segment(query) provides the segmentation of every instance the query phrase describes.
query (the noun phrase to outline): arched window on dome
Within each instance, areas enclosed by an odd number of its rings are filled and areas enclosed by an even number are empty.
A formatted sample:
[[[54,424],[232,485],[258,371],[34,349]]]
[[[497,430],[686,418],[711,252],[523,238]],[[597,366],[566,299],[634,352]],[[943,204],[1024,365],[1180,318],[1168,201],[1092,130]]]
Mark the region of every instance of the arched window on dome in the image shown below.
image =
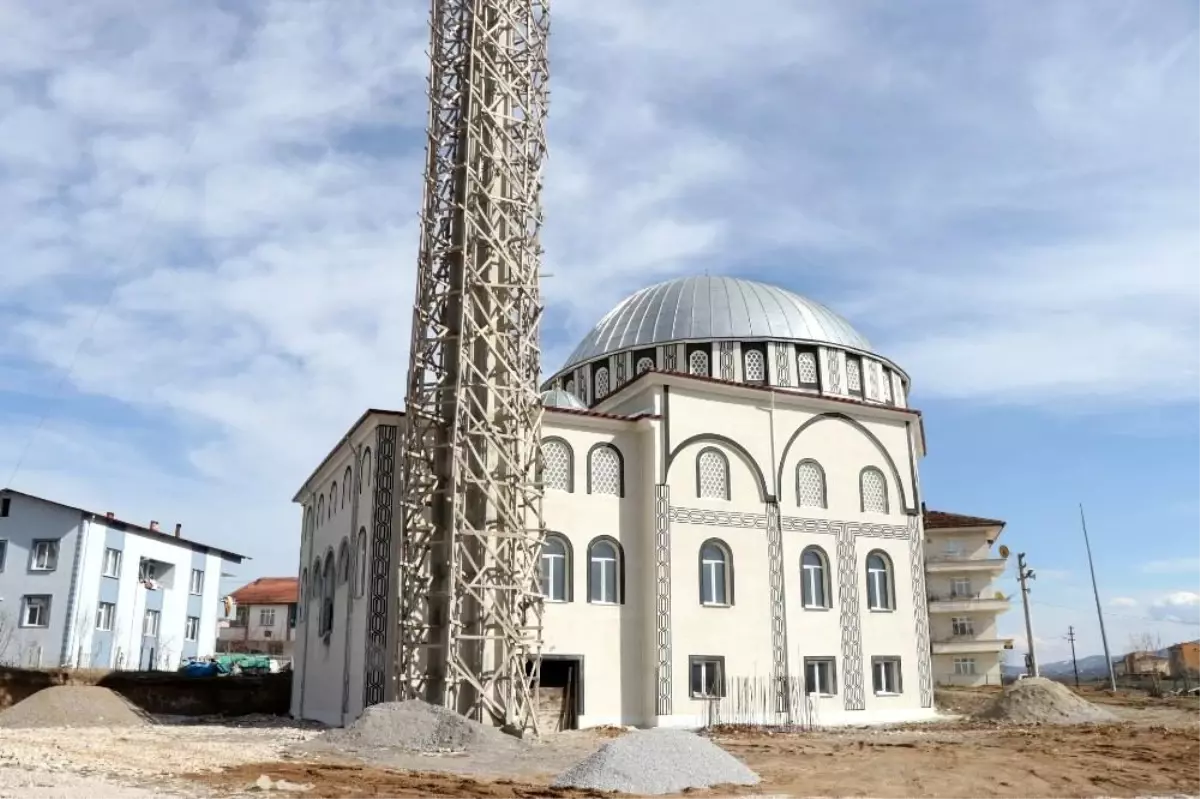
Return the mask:
[[[649,357],[642,357],[637,362],[635,372],[638,376],[639,375],[652,370],[655,368],[655,363],[653,359]]]
[[[746,383],[766,383],[766,363],[764,351],[757,348],[748,348],[744,350],[743,361],[743,375]]]
[[[819,388],[819,374],[817,356],[817,352],[811,349],[797,348],[797,364],[798,382],[801,387],[808,388]]]
[[[725,500],[730,500],[729,467],[729,462],[725,454],[714,448],[707,448],[698,453],[696,470],[697,494],[698,498],[709,498]]]
[[[708,353],[700,349],[696,349],[691,352],[688,357],[688,374],[707,377],[711,376]]]
[[[872,513],[881,513],[885,514],[889,512],[887,484],[883,474],[877,467],[865,467],[860,474],[860,497],[861,511]]]
[[[862,362],[860,358],[853,356],[847,355],[846,360],[847,389],[849,394],[861,397],[863,395]]]
[[[797,504],[802,507],[827,508],[827,494],[825,474],[819,463],[811,459],[805,459],[798,464],[796,469],[797,493]]]
[[[543,441],[543,481],[545,488],[569,493],[573,491],[573,453],[571,447],[565,440],[558,438],[548,438]]]
[[[610,377],[608,368],[604,366],[596,368],[594,377],[595,385],[595,396],[598,401],[608,394],[610,390]]]

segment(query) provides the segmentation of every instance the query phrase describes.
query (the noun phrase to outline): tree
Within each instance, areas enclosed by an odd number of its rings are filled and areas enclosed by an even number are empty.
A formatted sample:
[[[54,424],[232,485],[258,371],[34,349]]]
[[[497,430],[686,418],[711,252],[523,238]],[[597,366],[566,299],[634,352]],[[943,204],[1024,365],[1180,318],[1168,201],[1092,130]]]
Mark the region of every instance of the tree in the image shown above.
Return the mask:
[[[1157,655],[1163,648],[1160,636],[1147,632],[1131,635],[1130,640],[1134,663],[1138,661],[1137,655],[1145,653],[1154,657],[1150,664],[1150,671],[1149,676],[1151,681],[1150,692],[1151,696],[1157,697],[1162,695],[1161,679],[1162,675],[1158,667]]]

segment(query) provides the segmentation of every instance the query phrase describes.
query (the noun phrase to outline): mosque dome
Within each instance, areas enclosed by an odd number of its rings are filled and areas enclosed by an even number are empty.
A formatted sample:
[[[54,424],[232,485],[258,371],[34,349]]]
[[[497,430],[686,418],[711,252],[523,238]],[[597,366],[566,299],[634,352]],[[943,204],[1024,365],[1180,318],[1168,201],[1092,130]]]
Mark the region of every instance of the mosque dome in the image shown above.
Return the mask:
[[[576,396],[560,389],[553,389],[542,392],[541,397],[543,403],[543,407],[550,408],[570,409],[579,410],[587,410],[587,406]]]
[[[669,280],[640,290],[626,298],[601,319],[582,340],[563,366],[562,370],[617,352],[677,342],[725,340],[773,340],[823,344],[865,352],[872,352],[870,342],[843,318],[823,305],[786,289],[751,280],[728,277],[693,276]]]

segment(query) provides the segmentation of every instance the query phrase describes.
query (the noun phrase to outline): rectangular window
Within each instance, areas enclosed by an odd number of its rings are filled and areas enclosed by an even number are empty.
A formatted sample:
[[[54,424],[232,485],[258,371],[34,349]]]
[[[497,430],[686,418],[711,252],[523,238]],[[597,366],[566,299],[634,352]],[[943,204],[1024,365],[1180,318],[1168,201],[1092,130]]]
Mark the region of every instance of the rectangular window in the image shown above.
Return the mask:
[[[243,627],[248,625],[249,613],[249,608],[244,606],[236,607],[235,615],[234,626],[238,626]]]
[[[805,676],[805,694],[817,694],[823,696],[831,696],[836,695],[836,671],[834,658],[804,658]]]
[[[260,618],[259,625],[265,627],[273,627],[275,623],[275,608],[264,608],[260,610]]]
[[[298,603],[290,603],[288,606],[288,628],[293,629],[296,627],[298,614]]]
[[[690,694],[692,698],[702,699],[722,697],[725,695],[724,658],[720,656],[691,656],[689,660],[690,674]]]
[[[970,636],[974,635],[973,620],[971,617],[952,617],[952,634],[955,636]]]
[[[952,598],[970,598],[972,595],[972,586],[970,578],[954,578],[951,582],[951,594]]]
[[[96,621],[96,629],[102,631],[112,631],[115,617],[115,604],[106,602],[102,602],[98,605]]]
[[[27,595],[22,597],[20,622],[22,627],[44,628],[49,626],[49,619],[51,599],[51,595]]]
[[[954,659],[954,674],[960,676],[968,676],[976,674],[976,660],[972,658],[959,657]]]
[[[153,581],[157,579],[157,564],[153,561],[143,558],[139,561],[139,580],[146,580]]]
[[[201,595],[203,592],[203,585],[204,571],[197,569],[193,569],[190,574],[189,593],[193,595]]]
[[[157,637],[159,629],[160,612],[157,610],[148,610],[145,611],[143,627],[143,635],[146,637]]]
[[[947,557],[961,557],[964,553],[964,547],[962,542],[957,539],[947,539],[943,545],[943,554]]]
[[[57,565],[59,542],[55,540],[36,540],[32,543],[30,561],[30,570],[37,571],[54,571]]]
[[[119,578],[122,560],[122,551],[112,548],[105,548],[103,564],[103,577]]]
[[[900,658],[884,657],[873,657],[872,662],[872,679],[874,693],[878,695],[895,695],[902,693],[900,662]]]
[[[190,616],[186,618],[185,629],[185,641],[198,641],[200,621],[199,617]]]
[[[7,548],[8,542],[5,540],[0,540],[0,574],[5,570],[7,555]]]
[[[0,517],[8,517],[10,514],[11,498],[7,497],[0,498]]]

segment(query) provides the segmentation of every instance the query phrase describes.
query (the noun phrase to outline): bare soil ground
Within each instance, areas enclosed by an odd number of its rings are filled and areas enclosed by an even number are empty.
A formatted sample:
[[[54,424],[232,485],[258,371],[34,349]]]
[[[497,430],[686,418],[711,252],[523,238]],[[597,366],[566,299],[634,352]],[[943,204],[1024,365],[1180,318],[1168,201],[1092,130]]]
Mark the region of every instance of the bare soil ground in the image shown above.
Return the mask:
[[[778,734],[735,728],[714,731],[714,740],[764,777],[754,789],[718,789],[689,796],[762,795],[804,797],[1126,797],[1170,794],[1200,796],[1200,704],[1126,695],[1086,695],[1126,719],[1124,724],[1093,727],[1013,727],[962,720],[902,727]],[[617,729],[551,735],[533,755],[502,764],[471,763],[455,757],[413,757],[372,764],[291,758],[286,749],[315,735],[315,730],[275,721],[238,724],[172,724],[81,736],[78,730],[0,730],[0,796],[79,797],[102,795],[124,799],[153,795],[233,797],[264,794],[252,786],[263,776],[307,788],[298,792],[273,786],[270,795],[308,797],[485,797],[500,799],[541,796],[580,799],[600,794],[548,788],[551,776],[610,740]],[[965,715],[990,700],[991,691],[939,691],[939,707]]]

